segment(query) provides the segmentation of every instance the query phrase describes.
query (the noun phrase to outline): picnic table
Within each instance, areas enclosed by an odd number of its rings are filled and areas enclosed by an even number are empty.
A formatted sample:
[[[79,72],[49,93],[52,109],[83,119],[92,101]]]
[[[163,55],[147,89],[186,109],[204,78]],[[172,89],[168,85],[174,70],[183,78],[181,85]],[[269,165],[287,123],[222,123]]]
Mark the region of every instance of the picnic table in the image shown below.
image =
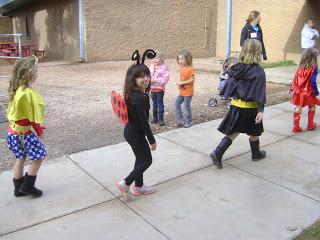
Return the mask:
[[[17,43],[0,43],[0,48],[3,50],[7,50],[12,51],[13,54],[15,54],[15,56],[18,56],[19,48],[19,44]],[[35,44],[22,44],[22,56],[28,56],[32,55],[33,48],[37,47],[36,46]]]
[[[19,44],[17,43],[0,43],[0,54],[4,56],[11,57],[18,57],[19,55]],[[39,57],[43,60],[43,59],[45,56],[45,51],[43,50],[37,50],[35,44],[23,44],[21,45],[22,55],[23,57],[27,56],[31,56],[33,54]],[[12,62],[12,58],[8,58],[7,61]]]
[[[35,44],[22,44],[22,55],[24,56],[28,56],[32,55],[32,52],[33,48],[37,47],[36,46]],[[18,43],[13,43],[12,45],[11,43],[11,48],[15,49],[16,53],[17,52],[19,51],[19,47]]]

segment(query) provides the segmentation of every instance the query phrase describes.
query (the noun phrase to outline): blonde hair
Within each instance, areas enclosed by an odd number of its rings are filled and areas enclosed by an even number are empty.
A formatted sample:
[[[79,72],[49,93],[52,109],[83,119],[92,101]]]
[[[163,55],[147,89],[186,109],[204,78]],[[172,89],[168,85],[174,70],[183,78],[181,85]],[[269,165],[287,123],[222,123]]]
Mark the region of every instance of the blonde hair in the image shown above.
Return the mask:
[[[247,19],[246,18],[246,22],[250,24],[250,23],[260,15],[260,12],[255,10],[251,11]]]
[[[259,40],[253,39],[247,39],[243,44],[241,52],[239,56],[239,60],[241,63],[248,64],[258,64],[261,62],[262,48],[261,43]]]
[[[156,57],[159,57],[163,62],[165,60],[165,56],[164,53],[159,50],[155,50],[156,54]]]
[[[188,66],[192,66],[193,60],[193,58],[190,52],[186,50],[182,50],[178,52],[177,57],[177,61],[179,65],[178,57],[180,56],[184,56],[186,60]]]
[[[312,67],[310,66],[318,67],[317,59],[318,51],[317,49],[313,48],[308,48],[303,51],[300,63],[300,67],[305,68]]]
[[[17,59],[14,65],[9,84],[8,92],[10,101],[13,100],[13,99],[18,88],[21,86],[25,87],[25,88],[29,86],[33,79],[33,68],[36,66],[37,62],[37,58],[35,57],[22,57],[24,58]]]

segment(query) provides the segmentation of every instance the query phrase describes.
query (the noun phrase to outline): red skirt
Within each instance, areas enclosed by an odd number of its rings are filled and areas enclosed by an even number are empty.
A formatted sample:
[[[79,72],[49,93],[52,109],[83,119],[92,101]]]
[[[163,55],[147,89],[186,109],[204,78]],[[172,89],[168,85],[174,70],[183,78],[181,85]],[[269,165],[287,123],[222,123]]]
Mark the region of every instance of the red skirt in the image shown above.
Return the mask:
[[[319,105],[320,107],[320,101],[313,93],[309,93],[301,92],[299,93],[294,93],[292,97],[290,102],[294,105],[300,107],[312,107],[316,105]]]

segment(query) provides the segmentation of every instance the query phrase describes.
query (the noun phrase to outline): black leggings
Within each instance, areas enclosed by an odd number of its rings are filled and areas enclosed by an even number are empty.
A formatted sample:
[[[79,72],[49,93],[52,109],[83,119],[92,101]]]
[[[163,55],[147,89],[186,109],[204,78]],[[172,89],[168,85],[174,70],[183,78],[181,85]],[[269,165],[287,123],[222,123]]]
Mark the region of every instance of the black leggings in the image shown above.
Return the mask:
[[[152,157],[150,149],[149,144],[145,137],[142,133],[136,131],[127,125],[125,128],[124,132],[124,136],[126,140],[130,145],[136,158],[136,159],[133,171],[129,174],[125,180],[126,184],[131,185],[134,181],[136,187],[142,187],[143,185],[143,173],[149,168],[152,163]]]

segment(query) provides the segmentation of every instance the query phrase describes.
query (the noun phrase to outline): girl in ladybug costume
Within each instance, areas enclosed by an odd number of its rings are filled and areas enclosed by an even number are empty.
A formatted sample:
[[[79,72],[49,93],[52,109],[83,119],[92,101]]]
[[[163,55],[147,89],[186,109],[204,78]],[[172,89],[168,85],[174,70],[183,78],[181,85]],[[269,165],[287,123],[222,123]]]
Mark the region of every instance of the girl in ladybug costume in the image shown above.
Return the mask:
[[[149,124],[149,113],[150,107],[149,96],[151,80],[150,77],[150,70],[144,63],[145,57],[154,58],[157,54],[152,50],[147,50],[143,55],[141,63],[140,62],[140,56],[138,51],[135,51],[131,59],[138,62],[130,66],[127,71],[124,89],[124,96],[125,104],[128,110],[128,121],[124,130],[124,137],[131,147],[136,158],[133,171],[124,179],[117,182],[116,184],[122,194],[126,197],[131,193],[136,196],[139,195],[145,195],[154,193],[155,191],[153,187],[145,185],[143,179],[143,174],[152,165],[152,158],[151,151],[156,150],[157,145]],[[133,182],[135,182],[134,186],[130,188]]]
[[[291,86],[290,90],[292,93],[291,103],[296,106],[293,118],[294,122],[292,132],[297,133],[302,131],[302,128],[300,126],[300,121],[302,109],[304,107],[309,107],[308,116],[308,123],[307,130],[314,130],[317,125],[314,120],[315,116],[316,105],[320,105],[320,101],[317,97],[319,93],[316,82],[318,73],[317,54],[317,50],[313,48],[308,49],[304,50],[299,67],[296,73]]]

